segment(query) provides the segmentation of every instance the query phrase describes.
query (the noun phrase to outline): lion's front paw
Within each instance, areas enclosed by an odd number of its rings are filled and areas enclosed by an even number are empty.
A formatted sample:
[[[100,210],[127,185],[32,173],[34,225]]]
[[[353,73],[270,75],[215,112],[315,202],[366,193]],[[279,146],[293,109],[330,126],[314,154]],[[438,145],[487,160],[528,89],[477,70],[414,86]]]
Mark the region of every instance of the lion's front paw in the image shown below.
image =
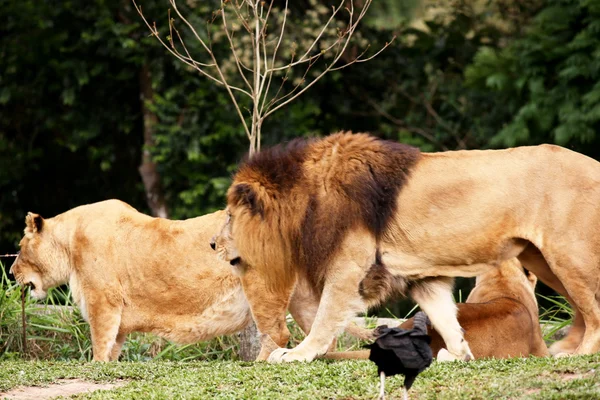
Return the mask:
[[[268,358],[268,362],[275,363],[287,362],[300,361],[308,362],[313,360],[317,354],[304,352],[298,349],[279,348],[273,351]]]

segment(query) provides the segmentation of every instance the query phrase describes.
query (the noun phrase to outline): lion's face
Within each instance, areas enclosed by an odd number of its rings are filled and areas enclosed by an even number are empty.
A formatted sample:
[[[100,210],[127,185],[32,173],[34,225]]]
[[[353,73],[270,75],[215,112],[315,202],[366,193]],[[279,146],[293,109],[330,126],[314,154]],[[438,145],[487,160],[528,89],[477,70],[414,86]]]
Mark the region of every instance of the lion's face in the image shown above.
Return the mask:
[[[25,235],[20,243],[20,251],[18,256],[11,267],[9,272],[15,276],[15,278],[20,285],[30,286],[30,295],[37,300],[46,298],[48,289],[59,285],[66,282],[69,277],[64,275],[66,261],[64,255],[61,255],[53,244],[51,228],[47,226],[40,215],[29,213],[26,218],[26,224]]]
[[[240,264],[241,260],[239,253],[235,245],[232,233],[232,217],[229,208],[226,212],[227,217],[219,232],[211,239],[211,246],[217,253],[218,259],[228,262],[233,266]]]

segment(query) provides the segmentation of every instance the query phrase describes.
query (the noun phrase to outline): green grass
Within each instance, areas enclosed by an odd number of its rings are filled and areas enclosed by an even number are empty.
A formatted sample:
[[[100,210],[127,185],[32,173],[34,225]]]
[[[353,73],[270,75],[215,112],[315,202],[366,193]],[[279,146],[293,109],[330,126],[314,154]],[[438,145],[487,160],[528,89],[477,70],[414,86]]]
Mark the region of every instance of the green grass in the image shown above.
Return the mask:
[[[542,322],[546,328],[543,333],[544,338],[547,342],[551,342],[555,334],[561,329],[571,325],[574,318],[574,313],[567,301],[563,296],[552,296],[548,297],[538,294],[536,295],[551,304],[551,306],[541,312],[539,316],[540,322]]]
[[[295,399],[375,399],[378,392],[378,379],[375,365],[368,361],[332,361],[318,360],[311,363],[298,363],[279,365],[226,361],[192,362],[173,362],[165,361],[108,363],[4,361],[0,363],[0,392],[17,386],[44,385],[59,379],[80,378],[100,382],[126,381],[126,385],[111,390],[79,395],[79,399],[126,399],[143,397],[147,399],[203,398],[220,399],[272,399],[276,398]],[[468,363],[435,363],[418,378],[410,393],[411,399],[489,399],[493,398],[582,399],[600,399],[600,355],[559,359],[543,358],[501,360],[480,360]],[[386,393],[389,399],[401,397],[403,377],[396,376],[386,379]]]

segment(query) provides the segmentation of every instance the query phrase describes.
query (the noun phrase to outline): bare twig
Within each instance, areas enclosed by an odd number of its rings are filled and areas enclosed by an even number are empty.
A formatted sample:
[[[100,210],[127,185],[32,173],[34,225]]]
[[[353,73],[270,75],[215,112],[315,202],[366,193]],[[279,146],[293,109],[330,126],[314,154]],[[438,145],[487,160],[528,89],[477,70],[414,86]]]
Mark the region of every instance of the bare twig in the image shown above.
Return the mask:
[[[464,141],[458,135],[455,129],[454,129],[445,122],[434,109],[432,105],[428,100],[421,96],[421,99],[417,99],[407,93],[405,89],[400,86],[395,85],[396,90],[412,103],[416,106],[420,106],[424,107],[426,112],[436,121],[436,123],[452,135],[452,136],[456,141],[458,145],[459,149],[465,149],[466,145]],[[437,88],[437,84],[434,84],[430,92],[430,97],[433,97]]]
[[[378,55],[390,45],[394,38],[373,55],[365,57],[368,47],[357,56],[342,65],[337,64],[345,53],[359,23],[362,19],[373,0],[364,0],[359,12],[355,8],[354,1],[340,0],[339,5],[331,7],[332,11],[298,58],[294,48],[290,60],[284,65],[277,66],[278,54],[281,48],[286,31],[289,9],[289,0],[285,0],[281,21],[276,17],[272,17],[276,9],[274,0],[220,0],[220,9],[213,13],[212,23],[216,22],[219,12],[224,34],[228,41],[234,63],[243,83],[241,87],[230,85],[213,51],[210,30],[207,31],[208,39],[200,37],[192,24],[182,14],[178,8],[175,0],[168,0],[178,18],[185,24],[211,61],[202,63],[193,58],[169,13],[169,29],[170,35],[167,43],[161,38],[155,24],[151,24],[145,19],[140,7],[132,0],[136,9],[150,30],[151,34],[172,54],[187,65],[197,70],[200,74],[225,87],[240,119],[250,143],[250,155],[260,150],[261,128],[265,119],[273,113],[296,99],[329,72],[341,69],[353,64],[369,61]],[[230,17],[234,15],[249,36],[252,53],[252,65],[242,57],[241,42],[235,40],[237,32],[244,31],[229,23],[228,12]],[[348,13],[347,27],[340,30],[332,42],[321,46],[321,51],[316,51],[342,9]],[[306,68],[300,81],[288,92],[281,95],[293,67],[304,64]],[[242,109],[234,92],[249,97],[252,102],[251,110]],[[271,96],[271,86],[274,75],[281,71],[284,76],[274,96]],[[322,70],[309,80],[308,73],[317,62],[326,57],[326,61]],[[268,36],[269,23],[274,18],[278,27],[278,33],[272,40]],[[251,121],[247,120],[246,111],[251,115]],[[246,76],[247,72],[252,75],[252,79]]]
[[[190,29],[196,38],[201,44],[209,55],[215,65],[214,66],[218,74],[221,81],[224,85],[232,101],[248,137],[251,138],[250,134],[251,135],[245,119],[242,113],[236,98],[232,92],[233,87],[228,84],[222,71],[218,63],[212,50],[205,45],[204,41],[200,37],[194,28],[189,22],[188,20],[184,18],[177,7],[175,0],[170,0],[170,3],[173,7],[177,14],[181,19]]]
[[[359,16],[356,20],[353,19],[354,15],[354,6],[353,2],[350,2],[351,6],[347,10],[349,14],[349,23],[346,31],[343,35],[347,36],[341,48],[334,57],[334,60],[314,79],[301,90],[293,96],[269,110],[264,114],[263,118],[265,118],[282,107],[294,100],[311,87],[327,73],[328,73],[341,57],[346,49],[359,21],[364,15],[372,0],[366,0]]]
[[[27,326],[26,322],[25,305],[25,294],[26,286],[24,285],[22,286],[21,287],[21,292],[22,324],[22,340],[23,354],[27,354]]]
[[[296,91],[298,89],[302,86],[301,85],[305,83],[306,77],[312,66],[312,65],[318,61],[318,59],[313,59],[306,69],[303,75],[298,84],[296,84],[292,90],[283,96],[279,98],[275,97],[271,100],[270,105],[271,106],[293,95]],[[270,106],[267,110],[268,111],[270,110]],[[266,113],[269,114],[271,113]]]
[[[269,75],[266,89],[265,94],[262,99],[260,108],[263,110],[265,109],[265,104],[270,87],[274,71],[274,68],[277,54],[284,36],[286,22],[287,18],[288,8],[288,0],[286,0],[283,12],[283,19],[279,36],[272,55],[271,62],[271,67],[268,66],[266,60],[265,63],[266,71],[265,76]],[[281,85],[274,98],[275,99],[278,95],[287,77],[288,69]],[[292,54],[292,62],[294,56]]]
[[[253,88],[246,78],[244,71],[242,69],[243,67],[248,70],[249,68],[245,67],[238,56],[233,40],[233,38],[229,31],[226,18],[225,5],[225,1],[221,0],[221,12],[224,30],[230,44],[230,48],[234,58],[239,74],[242,78],[249,90],[252,95],[254,95],[254,91]],[[233,4],[231,5],[234,7],[237,5]]]
[[[143,15],[141,7],[133,0],[134,6],[150,30],[152,35],[157,38],[162,45],[172,54],[186,64],[192,67],[208,78],[224,86],[228,92],[248,137],[250,138],[250,133],[247,124],[232,90],[237,90],[251,97],[253,96],[242,89],[229,85],[226,80],[222,72],[212,51],[200,37],[193,27],[181,14],[178,9],[174,0],[170,0],[170,3],[177,14],[185,24],[189,27],[196,38],[211,58],[212,62],[209,66],[215,68],[218,74],[219,78],[214,77],[203,70],[196,61],[190,61],[184,56],[174,49],[173,49],[163,41],[159,34],[155,24],[151,25]],[[189,52],[185,49],[186,53],[190,59]],[[172,24],[171,18],[168,24]]]
[[[290,73],[291,69],[288,69],[285,74],[282,78],[282,81],[276,93],[275,94],[266,106],[262,106],[262,109],[264,109],[268,110],[274,102],[278,100],[279,93],[281,92],[285,83],[288,79],[289,71]],[[293,59],[293,54],[292,56],[292,61]]]
[[[360,63],[364,62],[369,61],[376,57],[388,47],[389,47],[396,37],[394,36],[391,40],[384,45],[379,51],[367,58],[363,59],[360,58],[366,53],[366,52],[370,46],[369,46],[360,54],[353,60],[341,66],[336,68],[332,68],[331,71],[334,71],[342,69],[356,63]]]
[[[260,35],[261,29],[260,25],[261,21],[258,9],[258,0],[253,9],[255,24],[253,42],[254,47],[253,50],[254,64],[253,68],[254,76],[254,92],[255,96],[253,100],[253,106],[250,150],[249,155],[252,156],[254,152],[260,150],[259,145],[257,147],[257,141],[260,142],[260,132],[261,124],[260,117],[259,100],[261,96],[261,49],[260,47],[261,39]],[[261,6],[261,13],[262,11],[262,4]]]
[[[312,43],[303,55],[295,62],[279,68],[274,68],[273,71],[277,71],[287,69],[299,64],[308,62],[312,59],[319,56],[324,52],[328,51],[335,46],[339,42],[340,38],[336,41],[329,47],[325,49],[318,54],[311,57],[306,58],[311,52],[312,50],[320,40],[323,34],[334,19],[337,14],[343,6],[346,0],[342,0],[339,6],[332,8],[332,13],[330,17],[325,24],[317,36],[312,42]],[[368,7],[372,0],[367,0],[364,7]],[[286,7],[287,9],[287,2]],[[353,3],[352,6],[353,9]]]
[[[238,1],[237,2],[236,0],[234,8],[233,6],[234,11],[236,14],[236,16],[248,33],[252,33],[252,29],[248,24],[246,20],[239,10],[240,10],[242,6],[240,5]],[[242,4],[246,4],[246,0],[242,0]]]
[[[464,141],[459,136],[456,130],[446,123],[439,115],[434,109],[431,103],[425,99],[423,99],[422,103],[426,110],[428,114],[434,118],[437,123],[449,133],[450,133],[457,143],[460,149],[465,149],[466,145]]]
[[[426,139],[437,146],[442,150],[445,151],[449,150],[445,145],[435,138],[432,134],[421,128],[411,126],[407,124],[402,120],[391,115],[369,96],[365,95],[360,96],[367,101],[367,102],[377,113],[396,125],[407,130],[411,132],[419,135]]]

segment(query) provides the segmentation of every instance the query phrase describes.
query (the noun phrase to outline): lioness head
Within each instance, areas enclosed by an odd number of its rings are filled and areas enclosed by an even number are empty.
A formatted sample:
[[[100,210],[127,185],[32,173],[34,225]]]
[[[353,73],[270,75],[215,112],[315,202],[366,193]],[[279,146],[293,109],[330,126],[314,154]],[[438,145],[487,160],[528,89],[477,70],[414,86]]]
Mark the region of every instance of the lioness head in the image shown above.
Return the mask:
[[[48,289],[65,283],[68,278],[68,274],[64,275],[67,268],[67,262],[66,255],[61,253],[55,242],[51,226],[40,215],[29,212],[26,217],[26,227],[24,231],[25,235],[20,242],[20,252],[10,269],[10,273],[14,275],[18,283],[30,287],[30,295],[36,299],[42,299],[46,297]]]
[[[210,246],[217,252],[218,258],[223,261],[229,262],[232,266],[236,266],[240,264],[241,260],[240,256],[236,248],[232,235],[232,231],[231,214],[229,210],[226,210],[226,220],[219,231],[211,240]]]
[[[523,301],[525,296],[535,302],[535,288],[537,281],[537,277],[532,273],[525,270],[517,259],[515,258],[503,262],[498,266],[478,276],[477,275],[475,288],[471,292],[466,301],[472,303],[484,302],[493,293],[503,294],[505,296],[510,296]]]

